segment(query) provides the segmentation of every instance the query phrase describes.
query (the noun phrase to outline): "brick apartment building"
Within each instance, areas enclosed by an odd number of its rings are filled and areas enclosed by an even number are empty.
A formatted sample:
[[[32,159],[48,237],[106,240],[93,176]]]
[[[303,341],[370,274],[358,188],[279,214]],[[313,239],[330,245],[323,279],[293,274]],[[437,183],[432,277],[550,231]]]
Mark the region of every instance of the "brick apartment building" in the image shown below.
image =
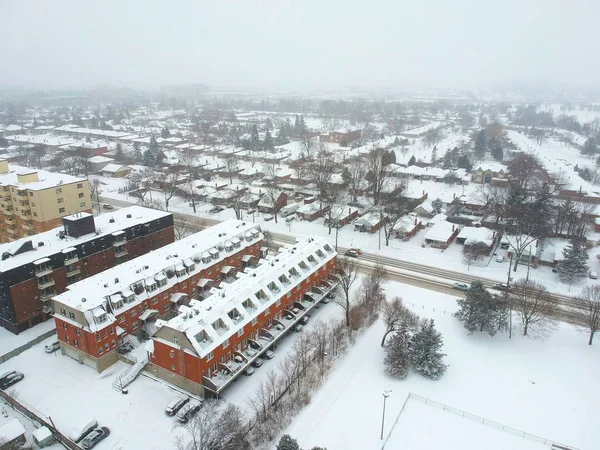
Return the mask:
[[[69,286],[67,291],[53,298],[53,310],[62,353],[90,366],[100,372],[118,361],[118,347],[130,335],[153,335],[154,321],[160,318],[168,318],[173,315],[194,296],[201,297],[212,286],[235,276],[236,272],[259,258],[267,249],[263,247],[263,236],[258,225],[247,222],[232,220],[221,223],[95,276]]]
[[[96,217],[84,212],[62,218],[63,226],[36,235],[0,245],[0,325],[14,333],[20,332],[50,318],[52,313],[51,300],[53,295],[64,292],[69,285],[98,273],[174,241],[173,218],[172,214],[136,206],[132,206]]]
[[[0,242],[9,242],[19,238],[32,235],[55,228],[61,225],[61,218],[82,211],[91,213],[92,204],[87,179],[63,174],[11,165],[5,160],[0,160]]]
[[[320,135],[320,141],[322,142],[335,143],[339,144],[344,145],[357,141],[361,139],[361,129],[340,129],[338,130],[332,131]]]
[[[211,289],[211,295],[201,302],[192,300],[189,305],[181,308],[179,315],[165,322],[157,322],[158,329],[147,347],[150,363],[146,370],[161,378],[198,395],[218,396],[250,364],[268,350],[281,338],[294,330],[301,318],[313,309],[317,304],[338,282],[334,274],[337,254],[325,238],[309,237],[282,248],[277,255],[269,255],[253,268],[247,268],[234,282]]]

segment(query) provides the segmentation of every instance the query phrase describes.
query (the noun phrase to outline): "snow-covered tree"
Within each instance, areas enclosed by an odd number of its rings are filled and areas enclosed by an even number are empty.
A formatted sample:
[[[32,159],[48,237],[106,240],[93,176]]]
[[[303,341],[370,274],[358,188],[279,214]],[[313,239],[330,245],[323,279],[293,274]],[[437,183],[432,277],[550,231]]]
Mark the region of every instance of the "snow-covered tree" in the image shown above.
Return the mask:
[[[563,250],[563,260],[559,262],[557,269],[561,281],[569,283],[569,287],[574,281],[584,278],[587,274],[589,267],[587,264],[588,254],[580,239],[572,239],[568,245]]]
[[[268,151],[272,151],[274,149],[274,145],[272,137],[269,131],[267,130],[264,141],[263,145],[264,149]]]
[[[488,292],[480,281],[474,281],[467,292],[465,299],[458,299],[459,310],[455,312],[453,316],[464,322],[464,326],[471,334],[476,331],[487,332],[493,337],[498,330],[506,329],[507,315],[506,303],[501,298],[494,296]]]
[[[256,125],[253,125],[251,132],[250,143],[250,149],[256,151],[260,150],[260,142],[259,137],[258,130]]]
[[[297,440],[293,438],[288,434],[284,434],[279,441],[277,445],[276,450],[300,450],[299,444],[298,444]]]
[[[439,198],[437,198],[431,202],[432,210],[432,211],[434,214],[438,214],[442,212],[443,204],[442,200]]]
[[[482,159],[485,155],[487,148],[487,138],[485,129],[481,129],[477,135],[474,146],[474,154],[477,159]]]
[[[416,159],[414,155],[412,155],[408,162],[408,166],[411,166],[416,164]]]
[[[416,372],[428,378],[436,380],[442,376],[447,368],[443,361],[445,354],[440,352],[443,345],[443,340],[441,335],[435,328],[433,318],[423,326],[420,331],[414,334],[409,345],[411,360],[413,368]]]
[[[386,354],[384,361],[385,369],[388,374],[397,378],[405,378],[411,363],[411,357],[409,349],[409,345],[411,340],[409,333],[407,324],[404,322],[400,324],[398,331],[391,336],[385,346]]]

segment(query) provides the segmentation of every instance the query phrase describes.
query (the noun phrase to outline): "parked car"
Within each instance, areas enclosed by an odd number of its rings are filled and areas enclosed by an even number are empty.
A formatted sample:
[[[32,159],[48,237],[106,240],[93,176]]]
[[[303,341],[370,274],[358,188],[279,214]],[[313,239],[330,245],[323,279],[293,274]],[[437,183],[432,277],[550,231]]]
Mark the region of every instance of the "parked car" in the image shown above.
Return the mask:
[[[52,353],[60,349],[60,342],[57,340],[47,345],[46,344],[44,348],[46,353]]]
[[[210,215],[211,214],[215,214],[220,212],[224,210],[225,209],[219,206],[216,206],[209,210]]]
[[[165,413],[170,416],[172,416],[176,415],[179,410],[186,404],[190,401],[188,397],[174,397],[165,408]]]
[[[286,218],[286,222],[289,223],[295,220],[295,217],[293,216],[289,216]]]
[[[274,357],[274,352],[272,350],[268,350],[264,353],[263,353],[262,357],[270,360],[271,359]]]
[[[103,209],[109,210],[113,210],[114,208],[114,206],[110,204],[103,204]]]
[[[263,364],[263,360],[260,358],[258,358],[254,360],[251,365],[254,367],[258,368],[262,366]]]
[[[362,251],[360,249],[356,248],[351,248],[347,250],[350,251],[357,253],[358,255],[362,255]]]
[[[357,258],[359,255],[359,253],[353,250],[347,250],[344,254],[344,256]]]
[[[249,376],[251,376],[255,371],[253,367],[249,366],[248,366],[243,370],[244,375]]]
[[[301,332],[303,329],[303,325],[299,324],[296,324],[295,329],[294,327],[294,331],[299,332]]]
[[[87,422],[80,422],[85,425],[80,426],[71,433],[70,438],[76,443],[80,442],[90,433],[95,429],[98,428],[98,424],[96,420],[92,419],[91,421]]]
[[[246,214],[251,215],[255,214],[256,212],[256,210],[254,209],[248,209],[246,212]]]
[[[508,289],[509,287],[504,283],[495,283],[492,288],[494,289],[503,291]]]
[[[91,432],[83,439],[81,443],[81,447],[85,449],[90,449],[97,445],[101,441],[107,437],[110,433],[110,430],[106,427],[101,427],[95,429]]]
[[[598,274],[597,271],[590,270],[589,273],[589,278],[592,279],[596,279],[598,278]]]
[[[453,283],[453,289],[459,290],[462,291],[466,291],[469,289],[469,285],[465,283],[460,282],[457,282]]]
[[[176,419],[181,423],[187,423],[199,410],[202,404],[198,401],[191,401],[183,406],[176,415]]]
[[[19,382],[24,378],[24,374],[20,372],[16,371],[11,371],[3,374],[0,378],[0,389],[4,390],[5,389]]]
[[[329,292],[326,296],[327,299],[335,299],[336,295],[335,292]]]
[[[505,261],[505,259],[504,255],[497,255],[496,258],[496,262],[497,262],[501,263]]]
[[[265,216],[264,217],[264,221],[269,221],[273,219],[273,216],[271,215],[267,215]]]
[[[305,325],[308,323],[309,319],[307,316],[303,316],[300,320],[300,324]]]

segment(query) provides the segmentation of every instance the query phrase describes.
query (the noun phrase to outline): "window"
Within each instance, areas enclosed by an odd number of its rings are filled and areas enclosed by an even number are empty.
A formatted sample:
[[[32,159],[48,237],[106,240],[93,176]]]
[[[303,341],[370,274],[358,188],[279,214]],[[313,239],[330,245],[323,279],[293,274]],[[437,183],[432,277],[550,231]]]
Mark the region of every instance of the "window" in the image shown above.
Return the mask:
[[[80,202],[80,207],[85,207],[86,206],[86,202]]]
[[[163,308],[163,309],[165,312],[168,311],[169,307],[169,304],[165,304]]]
[[[35,211],[33,214],[34,217],[37,217],[38,215]]]
[[[70,343],[70,337],[68,336],[66,336],[66,341],[69,345]]]
[[[68,324],[64,323],[63,324],[63,328],[66,330],[68,330]]]
[[[113,339],[111,342],[111,344],[112,348],[116,347],[116,341]]]
[[[79,189],[83,188],[83,184],[82,183],[78,183],[77,186],[78,190]]]
[[[158,303],[158,298],[153,298],[152,300],[152,304],[155,305]],[[166,298],[166,295],[163,297]]]
[[[64,201],[64,199],[62,198],[58,198],[57,201],[57,203],[63,203]]]
[[[119,323],[123,323],[125,322],[125,318],[126,317],[122,316],[120,317],[119,318]]]
[[[137,311],[138,310],[134,309],[130,312],[131,317],[135,317],[137,315]]]
[[[257,318],[253,318],[252,321],[252,325],[256,325],[257,323]]]
[[[163,299],[167,299],[168,297],[168,292],[165,292],[163,295]],[[156,300],[157,302],[157,299],[153,299]]]
[[[103,333],[103,337],[106,338],[107,336],[107,330],[104,330]]]
[[[65,208],[64,207],[60,207],[62,208],[59,208],[59,213],[63,213],[65,212]]]
[[[184,282],[182,285],[182,289],[188,288],[187,287],[187,282]]]
[[[138,322],[136,321],[134,322],[133,323],[132,327],[134,330],[138,328]]]
[[[96,338],[97,342],[100,342],[101,338],[99,333],[96,333]]]
[[[178,345],[179,341],[178,343],[178,339],[177,337],[173,337],[173,343],[177,345]]]
[[[29,196],[33,197],[34,196],[33,192],[29,192]],[[14,193],[14,188],[13,191]]]
[[[212,350],[207,356],[207,360],[209,360],[213,359],[214,355],[214,353]]]
[[[79,328],[77,328],[75,329],[76,335],[81,336],[81,332]]]
[[[84,194],[83,193],[79,193],[78,196],[78,198],[83,198],[84,196]]]
[[[229,346],[229,339],[226,339],[223,343],[223,348],[227,348],[225,347]]]
[[[172,363],[171,368],[174,372],[175,370],[175,365],[173,364]]]
[[[109,348],[109,343],[106,343],[105,346],[106,351],[109,351],[110,347]]]
[[[36,206],[34,202],[31,202],[31,207],[35,207]]]
[[[65,316],[67,315],[66,313],[66,309],[64,308],[60,308],[60,314]]]
[[[243,335],[243,331],[245,330],[241,329],[239,330],[238,331],[238,337],[241,337]]]
[[[175,354],[174,350],[170,350],[170,358],[172,358],[172,360],[175,356]]]
[[[58,194],[62,193],[62,188],[56,188],[56,194]]]
[[[114,335],[114,329],[115,328],[111,327],[110,327],[109,331],[110,329],[110,334],[113,335]]]
[[[79,346],[78,340],[76,339],[74,339],[74,346],[78,348]]]

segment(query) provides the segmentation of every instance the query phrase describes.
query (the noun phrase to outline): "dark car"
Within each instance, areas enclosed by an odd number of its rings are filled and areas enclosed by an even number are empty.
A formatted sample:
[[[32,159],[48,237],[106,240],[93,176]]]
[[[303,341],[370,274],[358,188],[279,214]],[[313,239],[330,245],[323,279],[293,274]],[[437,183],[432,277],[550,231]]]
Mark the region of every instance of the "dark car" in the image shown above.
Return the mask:
[[[307,316],[303,316],[300,320],[299,322],[304,325],[306,325],[308,323],[309,319]]]
[[[357,258],[359,255],[359,253],[354,250],[349,250],[344,253],[344,256]]]
[[[257,359],[253,361],[251,365],[254,367],[258,368],[262,366],[263,364],[263,360],[261,358],[257,358]]]
[[[214,214],[219,213],[224,210],[224,208],[217,206],[216,206],[209,210],[210,215],[211,214]]]
[[[5,389],[19,382],[24,378],[24,374],[20,372],[15,371],[11,371],[4,374],[0,377],[0,389],[4,390]]]
[[[91,449],[110,434],[110,430],[106,427],[101,427],[95,429],[85,437],[81,443],[81,447],[85,449]]]
[[[114,206],[110,204],[103,204],[103,209],[109,210],[113,210],[114,208]]]
[[[509,289],[507,285],[504,283],[495,283],[492,288],[497,290],[504,291]]]

